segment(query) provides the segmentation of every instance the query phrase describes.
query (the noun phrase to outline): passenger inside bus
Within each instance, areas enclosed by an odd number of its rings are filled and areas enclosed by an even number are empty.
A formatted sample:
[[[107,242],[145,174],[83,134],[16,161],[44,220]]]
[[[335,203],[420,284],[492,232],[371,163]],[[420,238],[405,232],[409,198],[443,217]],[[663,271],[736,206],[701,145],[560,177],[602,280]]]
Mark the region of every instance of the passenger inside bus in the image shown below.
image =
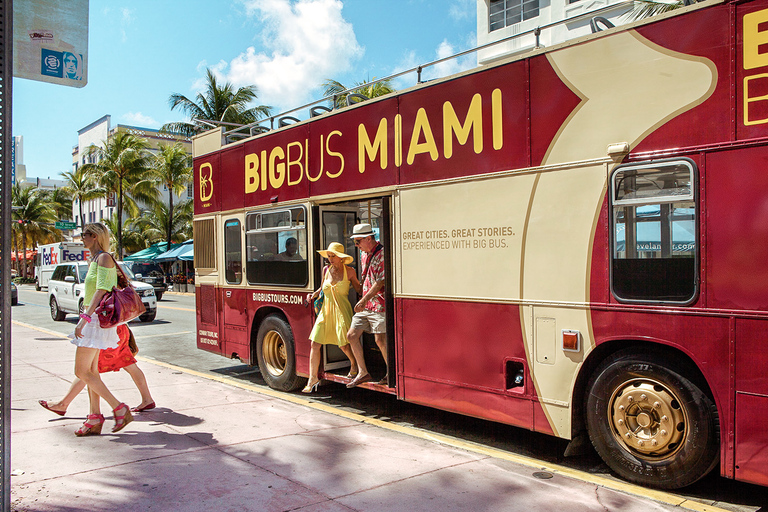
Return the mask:
[[[279,261],[299,261],[304,260],[298,252],[298,242],[296,238],[290,236],[285,242],[285,250],[277,255],[275,259]]]

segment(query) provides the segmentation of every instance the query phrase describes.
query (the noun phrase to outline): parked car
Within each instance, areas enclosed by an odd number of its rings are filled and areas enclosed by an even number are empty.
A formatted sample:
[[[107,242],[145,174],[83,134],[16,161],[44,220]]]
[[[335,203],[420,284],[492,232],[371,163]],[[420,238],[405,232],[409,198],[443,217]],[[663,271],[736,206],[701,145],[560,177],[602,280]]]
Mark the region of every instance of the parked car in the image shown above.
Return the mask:
[[[11,282],[11,305],[17,305],[18,303],[18,291],[17,287],[15,283]]]
[[[167,285],[165,279],[165,275],[162,269],[157,263],[140,261],[128,261],[123,263],[134,273],[135,280],[152,285],[155,291],[156,300],[161,300],[163,294],[167,289]]]
[[[72,262],[72,263],[57,265],[49,281],[48,293],[51,316],[55,321],[63,321],[67,314],[78,314],[84,311],[84,282],[89,263],[85,262]],[[143,322],[150,322],[155,319],[157,306],[154,288],[150,285],[135,280],[132,271],[121,261],[120,266],[141,298],[146,308],[146,312],[138,318]]]

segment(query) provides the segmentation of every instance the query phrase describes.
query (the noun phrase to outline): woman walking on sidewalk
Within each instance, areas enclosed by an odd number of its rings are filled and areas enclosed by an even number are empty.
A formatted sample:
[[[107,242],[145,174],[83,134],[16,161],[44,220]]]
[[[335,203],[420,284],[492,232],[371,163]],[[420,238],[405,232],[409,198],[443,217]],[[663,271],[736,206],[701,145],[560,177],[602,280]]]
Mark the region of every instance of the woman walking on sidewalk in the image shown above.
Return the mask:
[[[119,345],[117,349],[105,349],[100,351],[98,361],[98,372],[103,373],[124,369],[131,376],[141,395],[141,404],[131,409],[134,413],[156,408],[148,387],[145,375],[137,365],[134,356],[138,351],[131,342],[133,335],[127,325],[119,325],[116,330],[119,337]],[[76,377],[72,382],[69,390],[65,396],[57,402],[49,402],[45,400],[39,400],[39,404],[46,409],[60,416],[64,416],[70,404],[85,387],[85,383]]]
[[[104,398],[113,410],[115,424],[111,432],[118,432],[133,420],[129,407],[117,399],[109,390],[101,379],[98,370],[99,351],[108,348],[117,348],[118,342],[117,327],[101,328],[98,319],[92,316],[104,294],[113,289],[117,284],[117,267],[114,258],[107,252],[110,248],[110,233],[101,222],[85,225],[82,236],[83,242],[91,255],[91,262],[85,280],[85,313],[80,315],[80,320],[76,326],[72,343],[77,346],[75,358],[75,375],[88,386],[90,407],[87,419],[83,426],[74,433],[78,436],[99,435],[104,422],[104,416],[100,414],[100,398]]]

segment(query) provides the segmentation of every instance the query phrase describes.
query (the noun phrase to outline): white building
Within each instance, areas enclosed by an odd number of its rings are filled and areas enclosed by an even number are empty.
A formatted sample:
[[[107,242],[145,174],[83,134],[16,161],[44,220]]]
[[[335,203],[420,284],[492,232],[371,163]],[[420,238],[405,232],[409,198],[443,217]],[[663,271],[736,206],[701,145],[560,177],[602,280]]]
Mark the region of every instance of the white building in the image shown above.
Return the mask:
[[[11,184],[13,185],[17,181],[24,181],[26,178],[26,168],[23,162],[23,136],[13,136],[12,152],[11,159]]]
[[[27,177],[26,172],[26,167],[23,161],[24,148],[23,147],[23,136],[14,136],[12,150],[12,184],[18,183],[24,187],[34,187],[45,190],[53,190],[67,186],[67,181],[59,178],[51,178]]]
[[[625,0],[477,0],[477,42],[479,46],[506,39],[508,40],[478,52],[478,65],[489,64],[496,60],[517,53],[521,53],[539,47],[551,46],[593,32],[593,24],[598,30],[610,27],[603,20],[613,25],[619,25],[628,21],[624,15],[632,9],[634,2]]]
[[[149,145],[148,150],[154,154],[159,152],[160,145],[173,144],[178,141],[182,143],[188,154],[192,153],[191,139],[178,135],[164,134],[155,129],[136,127],[119,124],[113,128],[111,124],[111,115],[106,115],[78,131],[78,145],[73,148],[72,172],[76,171],[79,167],[87,163],[96,163],[95,155],[90,153],[91,146],[103,147],[104,142],[119,132],[127,132],[145,139]],[[116,207],[114,196],[86,201],[83,205],[83,219],[79,218],[80,207],[77,200],[73,201],[73,217],[79,226],[92,222],[96,222],[112,216]],[[193,196],[192,183],[189,183],[186,193],[173,201],[183,200]],[[160,190],[162,200],[167,203],[169,194],[168,189]]]

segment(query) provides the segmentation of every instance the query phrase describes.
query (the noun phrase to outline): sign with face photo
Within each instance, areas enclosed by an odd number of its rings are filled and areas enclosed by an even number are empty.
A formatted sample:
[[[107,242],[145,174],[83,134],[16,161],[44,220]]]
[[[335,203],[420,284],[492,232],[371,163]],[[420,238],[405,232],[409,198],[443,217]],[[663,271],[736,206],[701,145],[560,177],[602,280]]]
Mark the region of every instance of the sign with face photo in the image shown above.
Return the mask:
[[[14,7],[14,76],[24,78],[75,87],[84,87],[87,82],[88,17],[89,9],[88,0],[71,0],[67,2],[60,2],[53,0],[16,0]]]

